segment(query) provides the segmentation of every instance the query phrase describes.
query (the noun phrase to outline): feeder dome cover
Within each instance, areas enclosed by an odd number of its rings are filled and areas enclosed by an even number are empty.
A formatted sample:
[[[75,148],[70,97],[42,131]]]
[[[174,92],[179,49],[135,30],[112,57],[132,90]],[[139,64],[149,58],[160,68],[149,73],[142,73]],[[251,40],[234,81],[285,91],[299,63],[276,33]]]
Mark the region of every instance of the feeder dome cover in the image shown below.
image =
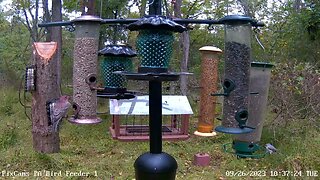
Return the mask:
[[[131,46],[125,45],[107,45],[97,53],[99,54],[97,55],[110,56],[127,57],[133,57],[137,55],[135,50],[133,50]]]
[[[152,29],[165,30],[182,33],[183,32],[187,30],[185,27],[173,21],[169,18],[164,16],[160,16],[156,15],[157,16],[145,16],[139,20],[133,23],[129,24],[127,28],[132,31],[135,31],[147,29]]]
[[[252,25],[256,25],[257,22],[253,19],[251,17],[240,15],[229,15],[227,16],[226,16],[220,19],[219,22],[222,24],[236,24],[251,23]]]

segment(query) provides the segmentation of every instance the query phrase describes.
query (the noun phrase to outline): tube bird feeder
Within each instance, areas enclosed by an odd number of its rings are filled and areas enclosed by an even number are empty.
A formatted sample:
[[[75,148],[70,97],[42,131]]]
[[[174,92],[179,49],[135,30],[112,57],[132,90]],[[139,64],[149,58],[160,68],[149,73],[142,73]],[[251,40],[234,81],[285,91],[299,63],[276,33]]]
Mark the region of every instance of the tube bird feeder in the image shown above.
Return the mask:
[[[232,134],[239,134],[252,132],[253,128],[246,126],[246,123],[249,115],[248,110],[249,82],[249,78],[251,55],[251,41],[252,27],[251,23],[255,22],[249,17],[237,15],[231,15],[223,18],[219,21],[225,25],[225,58],[224,77],[223,86],[224,92],[222,95],[224,96],[222,125],[215,128],[217,132]]]
[[[234,151],[235,149],[235,154],[240,157],[260,157],[260,155],[253,155],[254,152],[260,149],[259,142],[260,141],[266,112],[267,104],[271,73],[271,69],[273,65],[269,63],[257,62],[251,62],[250,79],[250,91],[259,93],[256,95],[251,95],[249,98],[249,113],[250,115],[248,119],[248,126],[255,127],[255,130],[250,133],[246,134],[239,134],[234,137],[233,146]]]
[[[222,50],[216,47],[210,46],[205,46],[198,49],[201,53],[201,79],[200,84],[201,88],[200,93],[201,94],[200,99],[200,115],[198,120],[198,124],[197,131],[194,132],[195,135],[202,136],[214,136],[217,134],[213,130],[214,125],[213,121],[215,118],[215,114],[216,96],[210,96],[211,93],[217,91],[218,71],[218,55],[222,53]]]
[[[103,60],[101,62],[101,70],[103,78],[104,86],[104,91],[101,92],[102,96],[105,93],[123,93],[127,92],[126,86],[127,82],[126,78],[123,75],[117,74],[112,73],[116,71],[132,72],[133,68],[132,57],[136,56],[136,53],[130,46],[126,45],[108,45],[103,48],[103,49],[99,51],[99,56],[103,56]],[[98,94],[100,93],[99,91]]]
[[[100,123],[101,119],[97,117],[96,113],[97,105],[97,91],[92,87],[96,87],[97,77],[97,72],[99,36],[100,25],[101,19],[95,16],[89,15],[84,15],[72,21],[75,26],[76,26],[75,37],[74,53],[73,72],[73,99],[74,103],[73,106],[75,113],[73,117],[69,121],[76,124],[93,124]]]

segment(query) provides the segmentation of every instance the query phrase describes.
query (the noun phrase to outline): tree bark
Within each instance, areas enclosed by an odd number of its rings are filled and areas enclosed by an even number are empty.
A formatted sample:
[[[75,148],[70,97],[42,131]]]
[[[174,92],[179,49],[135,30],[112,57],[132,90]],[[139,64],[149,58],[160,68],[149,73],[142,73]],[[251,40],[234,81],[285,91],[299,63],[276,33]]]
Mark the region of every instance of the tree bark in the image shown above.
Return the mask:
[[[57,91],[58,91],[60,97],[61,95],[61,91],[60,87],[61,83],[61,69],[62,49],[62,28],[59,26],[56,27],[54,27],[50,28],[51,36],[50,38],[52,42],[57,42],[57,50],[54,56],[53,57],[53,61],[52,63],[56,65],[56,69],[57,79],[56,77],[58,87]],[[52,0],[52,5],[53,3],[52,10],[52,20],[53,22],[58,21],[62,21],[62,4],[61,0]]]
[[[183,72],[187,72],[188,70],[189,53],[190,43],[190,38],[189,33],[187,30],[180,35],[180,46],[182,49],[182,54],[183,52],[182,58],[180,62],[180,70]],[[188,88],[187,83],[188,85],[188,77],[186,76],[181,76],[180,79],[180,90],[182,95],[187,95]],[[182,0],[176,0],[175,4],[174,5],[174,16],[178,18],[181,18],[181,10]]]
[[[59,97],[59,86],[57,83],[57,71],[56,60],[52,58],[52,54],[49,58],[46,58],[46,53],[41,53],[41,49],[45,49],[50,52],[56,52],[57,43],[52,42],[48,43],[46,42],[44,43],[34,43],[34,64],[36,68],[36,90],[32,94],[32,125],[33,143],[33,147],[35,151],[43,153],[55,153],[60,151],[60,141],[58,132],[53,132],[51,127],[49,125],[49,121],[46,108],[46,102]],[[45,48],[38,48],[42,45]]]

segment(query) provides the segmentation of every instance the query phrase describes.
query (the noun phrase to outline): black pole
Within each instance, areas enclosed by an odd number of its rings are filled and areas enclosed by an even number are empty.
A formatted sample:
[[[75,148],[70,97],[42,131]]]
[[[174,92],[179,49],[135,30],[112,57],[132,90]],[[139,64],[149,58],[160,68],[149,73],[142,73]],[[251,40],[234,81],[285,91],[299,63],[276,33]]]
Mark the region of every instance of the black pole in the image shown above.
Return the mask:
[[[150,147],[150,153],[158,154],[162,152],[162,82],[160,81],[149,81],[149,125],[150,131],[149,129]]]
[[[161,2],[162,4],[162,0],[149,0],[149,15],[161,15],[162,13],[161,9],[162,5]]]

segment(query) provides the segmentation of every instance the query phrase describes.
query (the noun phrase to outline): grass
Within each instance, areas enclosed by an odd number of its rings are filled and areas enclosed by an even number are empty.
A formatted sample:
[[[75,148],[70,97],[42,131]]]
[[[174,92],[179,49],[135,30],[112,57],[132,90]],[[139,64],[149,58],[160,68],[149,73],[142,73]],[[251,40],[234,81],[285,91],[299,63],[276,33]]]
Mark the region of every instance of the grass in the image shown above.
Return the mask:
[[[17,93],[11,89],[2,89],[0,92],[0,153],[1,157],[0,162],[0,173],[4,173],[3,171],[20,173],[20,176],[29,172],[29,177],[16,177],[16,179],[35,179],[39,178],[33,175],[34,171],[39,171],[43,173],[48,173],[53,172],[57,173],[62,172],[62,176],[58,176],[57,179],[87,179],[83,177],[65,177],[65,171],[76,172],[90,172],[89,178],[96,179],[110,179],[112,176],[115,179],[134,179],[134,171],[133,164],[139,155],[149,150],[149,146],[148,142],[120,142],[112,139],[108,129],[111,120],[110,116],[103,116],[103,123],[97,125],[83,126],[77,126],[64,121],[60,132],[61,152],[54,154],[42,154],[33,151],[32,142],[31,123],[24,114],[24,108],[18,103]],[[233,155],[222,152],[221,145],[232,141],[232,135],[219,134],[218,136],[211,138],[197,137],[191,134],[195,130],[197,119],[193,117],[190,121],[190,139],[178,142],[163,142],[163,150],[175,157],[179,165],[176,179],[181,180],[237,179],[318,179],[315,177],[306,177],[306,171],[311,170],[320,172],[320,138],[319,129],[317,129],[310,124],[300,123],[293,123],[285,127],[273,128],[268,126],[268,121],[272,120],[271,113],[268,118],[263,132],[261,144],[271,143],[280,150],[279,152],[258,160],[252,159],[238,159]],[[197,167],[192,164],[194,154],[199,152],[208,153],[212,158],[210,166],[206,167]],[[267,177],[248,176],[240,177],[236,177],[226,176],[226,173],[240,171],[248,172],[258,170],[267,172]],[[301,171],[303,177],[284,176],[270,177],[270,171],[283,171]],[[106,102],[102,105],[100,103],[100,111],[106,110]],[[50,177],[41,177],[45,179],[50,179]],[[292,131],[292,129],[298,129],[299,131]],[[5,177],[0,176],[0,179]]]

